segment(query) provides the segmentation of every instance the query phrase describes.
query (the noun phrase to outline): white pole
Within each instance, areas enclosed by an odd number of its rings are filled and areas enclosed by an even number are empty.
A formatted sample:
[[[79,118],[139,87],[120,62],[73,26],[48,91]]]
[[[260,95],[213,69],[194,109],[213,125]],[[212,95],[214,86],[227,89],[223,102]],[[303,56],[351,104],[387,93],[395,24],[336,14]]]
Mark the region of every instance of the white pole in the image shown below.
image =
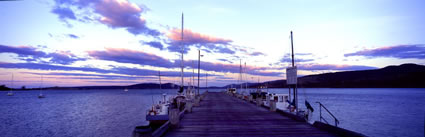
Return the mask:
[[[184,54],[184,46],[183,39],[184,31],[183,33],[184,29],[184,16],[182,12],[182,19],[181,34],[181,42],[180,40],[181,48],[181,88],[184,88],[184,62],[183,64],[184,60],[183,56]]]

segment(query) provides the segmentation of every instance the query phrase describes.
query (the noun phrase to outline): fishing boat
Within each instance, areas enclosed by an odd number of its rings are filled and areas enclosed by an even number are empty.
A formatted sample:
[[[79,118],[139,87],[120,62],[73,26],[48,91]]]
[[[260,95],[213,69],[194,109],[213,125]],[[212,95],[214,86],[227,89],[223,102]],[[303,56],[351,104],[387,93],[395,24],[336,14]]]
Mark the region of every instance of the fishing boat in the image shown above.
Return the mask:
[[[276,103],[276,107],[281,109],[283,110],[287,110],[289,105],[290,104],[286,101],[289,100],[289,95],[287,94],[282,94],[272,93],[268,93],[266,99],[267,97],[267,100],[265,104],[269,106],[270,105],[270,101],[274,101]]]
[[[157,104],[155,104],[153,100],[153,95],[152,98],[153,104],[149,110],[147,110],[146,115],[146,120],[150,122],[150,126],[157,128],[158,127],[162,125],[167,121],[169,120],[168,111],[169,103],[170,102],[166,100],[167,94],[163,93],[165,94],[162,94],[162,100]],[[159,87],[160,91],[162,91],[161,74],[159,70],[158,74],[159,80]]]
[[[169,120],[168,109],[170,105],[170,102],[166,100],[167,94],[162,94],[162,101],[158,101],[160,102],[157,104],[153,104],[151,108],[146,112],[146,121],[149,121],[149,126],[153,127],[155,129],[159,127]]]
[[[269,93],[264,90],[264,87],[258,87],[256,91],[254,92],[250,92],[250,94],[253,98],[251,99],[261,98],[262,101],[266,101],[266,98]]]
[[[236,94],[237,92],[236,93],[236,88],[229,88],[228,87],[227,92],[231,94]]]

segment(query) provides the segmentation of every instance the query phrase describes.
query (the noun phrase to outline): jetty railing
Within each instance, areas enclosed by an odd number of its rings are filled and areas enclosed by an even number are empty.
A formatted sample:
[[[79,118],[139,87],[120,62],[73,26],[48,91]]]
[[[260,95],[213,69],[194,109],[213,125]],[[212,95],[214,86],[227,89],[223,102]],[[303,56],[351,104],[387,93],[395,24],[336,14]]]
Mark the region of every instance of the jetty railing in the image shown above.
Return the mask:
[[[327,120],[323,117],[322,116],[322,106],[328,113],[329,114],[333,117],[335,122],[335,126],[337,127],[339,123],[339,121],[326,107],[320,102],[315,102],[317,103],[321,106],[319,107],[320,117],[320,122],[322,122],[322,120],[326,122],[328,124],[329,124]]]

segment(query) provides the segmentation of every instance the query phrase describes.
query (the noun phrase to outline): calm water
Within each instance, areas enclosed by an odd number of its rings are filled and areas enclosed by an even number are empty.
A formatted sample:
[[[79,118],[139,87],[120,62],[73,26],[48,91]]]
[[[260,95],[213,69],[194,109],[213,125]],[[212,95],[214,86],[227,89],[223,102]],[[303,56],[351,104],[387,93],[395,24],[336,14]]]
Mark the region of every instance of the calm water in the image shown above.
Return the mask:
[[[143,123],[146,109],[151,106],[153,100],[158,101],[163,93],[174,94],[177,90],[165,90],[161,92],[158,90],[130,90],[127,94],[120,90],[81,90],[73,91],[69,90],[59,91],[50,90],[42,92],[47,96],[43,99],[37,99],[38,91],[20,91],[16,92],[15,96],[9,97],[4,91],[0,95],[0,131],[1,135],[6,137],[13,136],[21,137],[39,136],[130,136],[132,131],[135,126]],[[411,136],[424,137],[425,103],[425,89],[330,89],[322,88],[320,89],[299,89],[299,96],[300,106],[304,108],[304,99],[306,99],[315,107],[314,117],[318,120],[318,105],[313,102],[320,101],[340,120],[340,126],[352,130],[362,133],[369,136]],[[287,89],[270,89],[269,92],[282,93],[287,93]],[[330,118],[328,122],[334,122]]]

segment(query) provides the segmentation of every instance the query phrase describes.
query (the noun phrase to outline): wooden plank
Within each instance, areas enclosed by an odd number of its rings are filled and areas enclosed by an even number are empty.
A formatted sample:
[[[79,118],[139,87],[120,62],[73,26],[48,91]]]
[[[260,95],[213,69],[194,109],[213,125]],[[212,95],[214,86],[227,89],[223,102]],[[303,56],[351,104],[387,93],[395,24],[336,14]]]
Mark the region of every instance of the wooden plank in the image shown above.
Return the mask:
[[[192,113],[186,114],[184,118],[180,121],[180,128],[172,129],[164,136],[176,137],[207,136],[214,136],[218,137],[223,136],[246,136],[250,137],[263,136],[315,136],[319,137],[330,136],[334,136],[334,135],[316,128],[304,122],[299,122],[287,117],[283,116],[276,112],[271,112],[266,109],[227,95],[223,93],[219,93],[209,92],[201,103],[199,107],[194,107]]]

